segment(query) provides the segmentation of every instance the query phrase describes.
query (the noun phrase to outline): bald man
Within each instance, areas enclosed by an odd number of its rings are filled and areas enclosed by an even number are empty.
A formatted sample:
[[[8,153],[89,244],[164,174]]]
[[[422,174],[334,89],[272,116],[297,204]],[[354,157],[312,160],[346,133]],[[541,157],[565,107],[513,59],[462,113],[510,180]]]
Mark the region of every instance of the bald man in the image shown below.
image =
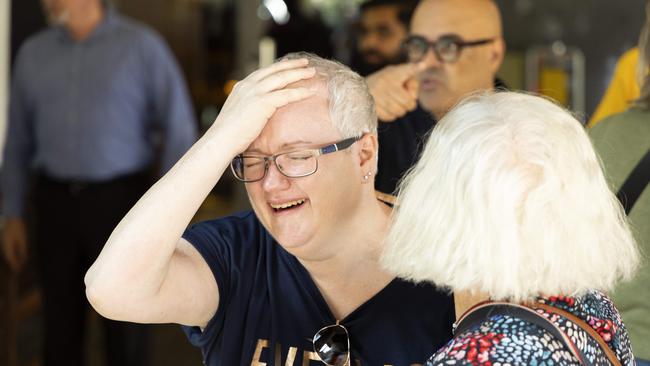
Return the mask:
[[[443,115],[468,93],[494,88],[495,76],[502,62],[506,44],[502,37],[501,19],[498,7],[492,0],[423,0],[417,7],[411,21],[409,35],[403,44],[409,59],[408,63],[384,68],[366,78],[375,99],[378,117],[382,123],[379,127],[379,168],[375,183],[377,190],[387,193],[394,193],[398,181],[417,159],[425,136]]]

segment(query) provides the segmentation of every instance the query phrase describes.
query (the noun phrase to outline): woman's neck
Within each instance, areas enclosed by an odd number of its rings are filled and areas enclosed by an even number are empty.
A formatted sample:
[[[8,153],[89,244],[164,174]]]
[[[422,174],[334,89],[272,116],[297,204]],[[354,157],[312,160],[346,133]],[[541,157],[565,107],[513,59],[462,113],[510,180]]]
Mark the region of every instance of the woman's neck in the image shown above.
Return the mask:
[[[454,300],[456,315],[456,321],[469,309],[473,306],[481,302],[485,301],[489,299],[489,295],[477,291],[475,292],[464,290],[460,291],[454,291]]]
[[[379,267],[378,261],[388,228],[391,210],[389,206],[382,202],[374,199],[344,223],[325,235],[316,242],[309,245],[308,251],[315,255],[302,255],[302,253],[294,253],[313,277],[325,280],[332,279],[337,277],[346,278],[359,272],[359,266]]]
[[[379,258],[385,235],[387,231],[391,208],[382,202],[375,200],[370,207],[346,225],[347,229],[327,240],[327,243],[320,243],[324,246],[336,241],[338,251],[327,258],[317,260],[299,259],[303,265],[308,271],[328,304],[333,314],[339,319],[343,317],[383,289],[395,276],[385,272],[379,264]]]

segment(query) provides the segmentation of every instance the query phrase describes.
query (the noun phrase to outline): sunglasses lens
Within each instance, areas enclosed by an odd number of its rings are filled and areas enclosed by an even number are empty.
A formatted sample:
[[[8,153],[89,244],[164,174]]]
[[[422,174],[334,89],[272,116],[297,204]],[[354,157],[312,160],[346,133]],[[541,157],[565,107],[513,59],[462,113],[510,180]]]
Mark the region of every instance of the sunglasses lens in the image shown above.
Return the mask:
[[[349,340],[347,331],[342,325],[333,325],[322,329],[314,336],[313,343],[315,351],[324,363],[333,366],[343,366],[348,364],[349,352]]]

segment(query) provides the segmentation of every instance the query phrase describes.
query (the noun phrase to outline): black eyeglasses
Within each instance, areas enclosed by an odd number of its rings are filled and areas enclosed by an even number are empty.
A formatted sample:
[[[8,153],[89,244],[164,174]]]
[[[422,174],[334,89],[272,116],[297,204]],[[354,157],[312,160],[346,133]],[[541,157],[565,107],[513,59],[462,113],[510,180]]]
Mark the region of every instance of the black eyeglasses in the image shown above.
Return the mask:
[[[460,56],[462,50],[466,47],[472,47],[486,44],[494,41],[494,38],[489,38],[472,41],[465,41],[457,35],[453,34],[448,34],[442,36],[435,41],[430,41],[421,36],[413,35],[405,39],[402,46],[411,62],[418,62],[424,59],[429,49],[432,48],[438,61],[442,63],[453,63],[457,61]]]
[[[321,329],[314,335],[313,342],[314,350],[322,362],[329,366],[349,366],[350,362],[350,346],[347,328],[337,323],[338,324],[325,327]]]
[[[231,162],[231,169],[235,177],[242,182],[249,183],[258,181],[263,179],[267,173],[270,161],[272,161],[283,175],[290,178],[296,178],[308,176],[315,173],[318,168],[318,156],[336,152],[346,149],[362,137],[353,137],[316,149],[309,149],[294,151],[267,156],[260,156],[241,154],[237,155]]]

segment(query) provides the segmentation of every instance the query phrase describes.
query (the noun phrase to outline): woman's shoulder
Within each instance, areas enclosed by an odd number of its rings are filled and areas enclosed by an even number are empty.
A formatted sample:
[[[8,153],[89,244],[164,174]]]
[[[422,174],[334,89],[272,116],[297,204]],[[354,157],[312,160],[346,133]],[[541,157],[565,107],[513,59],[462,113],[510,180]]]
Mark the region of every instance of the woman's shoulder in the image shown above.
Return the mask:
[[[497,314],[458,335],[444,347],[431,357],[426,365],[458,365],[488,362],[492,363],[566,365],[577,365],[578,361],[564,345],[562,341],[540,326],[511,315]],[[582,320],[597,331],[615,353],[623,365],[630,364],[633,358],[627,334],[619,313],[610,299],[604,293],[592,291],[579,297],[563,296],[540,297],[538,301],[571,313]],[[585,354],[591,359],[605,362],[603,353],[597,351],[597,343],[585,340],[588,335],[575,324],[564,318],[538,310],[546,317],[559,327],[575,343],[584,347]]]
[[[628,334],[619,312],[612,300],[605,294],[599,291],[590,291],[580,296],[554,296],[538,299],[538,301],[566,311],[574,315],[595,331],[616,355],[623,365],[631,363],[633,358]],[[588,334],[581,329],[579,325],[569,319],[545,312],[546,316],[568,334],[574,342],[581,338],[587,338]],[[603,357],[604,353],[594,351],[599,348],[594,341],[589,341],[595,346],[586,354],[593,353],[593,357]]]
[[[490,316],[489,319],[457,336],[430,358],[426,365],[454,365],[477,364],[519,364],[574,365],[578,364],[568,351],[564,350],[562,343],[540,327],[536,325],[509,315],[501,314]]]
[[[592,138],[606,138],[619,137],[611,135],[633,136],[638,133],[650,131],[650,123],[648,123],[650,115],[650,110],[643,109],[638,107],[631,107],[624,111],[607,117],[597,124],[588,130],[589,134]]]

